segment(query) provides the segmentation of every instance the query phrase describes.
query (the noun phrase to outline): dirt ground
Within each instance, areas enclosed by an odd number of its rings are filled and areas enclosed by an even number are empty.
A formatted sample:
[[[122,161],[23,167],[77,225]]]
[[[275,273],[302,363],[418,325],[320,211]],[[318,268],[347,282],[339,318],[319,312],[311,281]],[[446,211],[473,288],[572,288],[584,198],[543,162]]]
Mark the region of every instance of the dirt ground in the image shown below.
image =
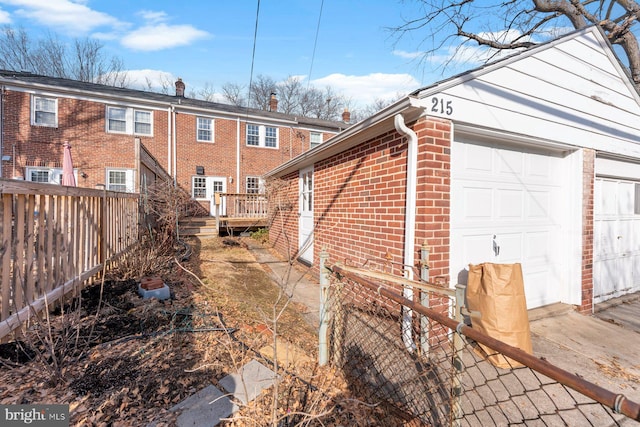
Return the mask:
[[[218,381],[254,358],[281,373],[282,381],[236,413],[233,419],[222,423],[229,426],[262,425],[376,425],[380,415],[378,410],[351,398],[343,381],[328,368],[318,368],[315,362],[283,367],[260,355],[258,350],[273,343],[274,334],[298,347],[313,360],[317,360],[317,336],[315,330],[302,318],[300,307],[286,299],[239,239],[225,237],[189,241],[193,252],[187,261],[168,258],[157,272],[170,287],[173,297],[168,301],[142,300],[137,293],[137,280],[120,280],[116,270],[97,283],[83,290],[78,298],[71,299],[30,324],[25,333],[0,346],[0,404],[70,404],[71,426],[143,426],[155,421],[157,426],[175,425],[176,414],[168,411],[172,406],[210,384],[217,385]]]

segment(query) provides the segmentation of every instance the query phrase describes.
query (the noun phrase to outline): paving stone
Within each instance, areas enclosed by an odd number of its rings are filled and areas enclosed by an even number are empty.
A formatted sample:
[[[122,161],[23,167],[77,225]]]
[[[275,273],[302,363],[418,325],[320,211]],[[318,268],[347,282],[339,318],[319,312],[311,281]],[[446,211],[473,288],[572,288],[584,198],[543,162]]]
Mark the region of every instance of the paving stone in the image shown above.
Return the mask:
[[[244,404],[246,404],[254,399],[265,389],[273,385],[276,379],[276,375],[273,371],[256,360],[252,360],[241,368],[238,373],[227,375],[218,384],[234,396],[238,400]]]
[[[210,426],[214,426],[218,424],[222,418],[226,418],[239,409],[222,391],[212,385],[210,385],[205,388],[190,396],[170,409],[170,411],[174,411],[183,410],[177,420],[177,427]]]

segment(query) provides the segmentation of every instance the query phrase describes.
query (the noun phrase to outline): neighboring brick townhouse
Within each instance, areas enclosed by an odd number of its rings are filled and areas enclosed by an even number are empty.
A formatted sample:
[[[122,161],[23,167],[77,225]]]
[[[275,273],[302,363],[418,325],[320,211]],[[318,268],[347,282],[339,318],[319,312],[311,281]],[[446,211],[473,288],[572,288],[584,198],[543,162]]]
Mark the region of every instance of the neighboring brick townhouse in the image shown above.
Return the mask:
[[[207,208],[214,192],[260,192],[263,174],[333,136],[349,126],[349,113],[343,114],[344,123],[288,115],[277,112],[277,98],[273,94],[270,105],[271,112],[185,98],[185,83],[177,79],[175,96],[5,70],[0,72],[0,150],[2,157],[0,177],[59,183],[62,167],[63,143],[70,142],[78,187],[93,187],[104,183],[109,190],[138,191],[145,174],[139,170],[140,143],[176,182]]]
[[[576,305],[581,312],[590,313],[595,303],[640,290],[640,95],[599,27],[591,27],[418,90],[266,175],[283,180],[281,200],[290,200],[290,209],[279,211],[284,220],[273,221],[269,239],[282,254],[294,253],[305,262],[318,266],[320,251],[325,247],[333,260],[360,265],[385,262],[417,268],[422,244],[430,247],[429,276],[446,281],[450,287],[466,283],[469,263],[522,263],[528,308],[561,302]]]

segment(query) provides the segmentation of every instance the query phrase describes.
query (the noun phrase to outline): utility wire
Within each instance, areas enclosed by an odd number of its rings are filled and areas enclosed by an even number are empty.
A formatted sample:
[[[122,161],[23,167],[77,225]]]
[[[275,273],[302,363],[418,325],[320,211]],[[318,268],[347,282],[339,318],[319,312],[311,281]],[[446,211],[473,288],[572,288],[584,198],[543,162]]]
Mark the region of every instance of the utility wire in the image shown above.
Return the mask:
[[[324,0],[321,0],[321,5],[317,25],[315,37],[313,51],[311,61],[310,69],[308,79],[307,92],[309,89],[314,61],[316,50],[319,32],[322,15]]]
[[[249,91],[247,101],[247,109],[249,108],[251,96],[252,83],[254,68],[257,39],[257,35],[259,19],[260,4],[260,0],[257,0],[257,8],[255,22],[254,36],[252,56],[250,75],[249,87]],[[248,116],[248,109],[247,114]]]

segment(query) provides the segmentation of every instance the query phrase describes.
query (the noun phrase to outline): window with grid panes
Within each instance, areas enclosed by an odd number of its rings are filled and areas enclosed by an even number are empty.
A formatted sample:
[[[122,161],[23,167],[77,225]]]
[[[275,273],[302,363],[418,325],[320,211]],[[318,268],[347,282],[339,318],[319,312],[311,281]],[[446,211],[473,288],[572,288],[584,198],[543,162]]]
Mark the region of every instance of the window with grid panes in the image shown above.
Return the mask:
[[[57,100],[54,98],[49,98],[34,96],[33,101],[32,123],[35,125],[48,126],[54,127],[57,126]]]
[[[144,135],[152,135],[151,128],[151,113],[147,111],[134,111],[134,133]]]
[[[198,176],[193,178],[192,183],[192,197],[196,199],[202,199],[206,198],[206,178]]]
[[[126,171],[109,170],[108,173],[108,180],[107,189],[111,191],[115,191],[126,192],[127,190],[127,175]]]
[[[197,117],[197,141],[208,142],[213,142],[213,119],[207,118]]]

